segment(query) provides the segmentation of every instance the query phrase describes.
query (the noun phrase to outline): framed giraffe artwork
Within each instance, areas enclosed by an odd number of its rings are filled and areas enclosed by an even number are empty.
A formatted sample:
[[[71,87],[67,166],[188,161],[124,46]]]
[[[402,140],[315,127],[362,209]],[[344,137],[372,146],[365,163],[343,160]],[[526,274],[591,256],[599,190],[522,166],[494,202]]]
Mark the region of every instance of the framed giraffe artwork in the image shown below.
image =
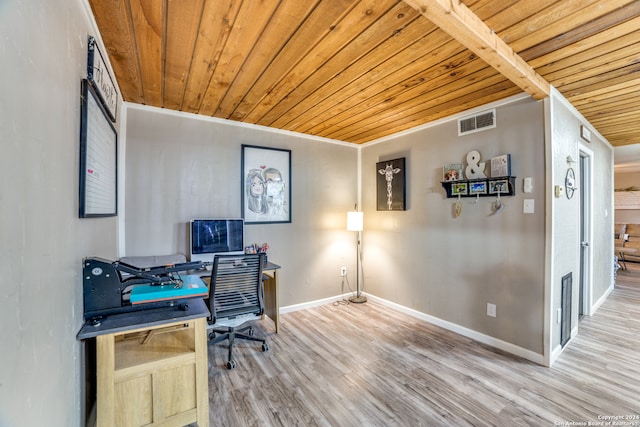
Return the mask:
[[[402,211],[406,210],[406,166],[405,157],[392,160],[384,161],[376,163],[377,203],[377,211]]]

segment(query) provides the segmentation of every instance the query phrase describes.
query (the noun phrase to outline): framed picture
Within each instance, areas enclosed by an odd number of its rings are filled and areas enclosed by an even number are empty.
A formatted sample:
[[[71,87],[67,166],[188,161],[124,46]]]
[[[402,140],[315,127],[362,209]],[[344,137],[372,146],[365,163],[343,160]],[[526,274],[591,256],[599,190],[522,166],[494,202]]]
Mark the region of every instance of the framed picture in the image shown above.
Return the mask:
[[[467,182],[463,182],[461,183],[456,183],[452,184],[451,193],[453,195],[467,195],[468,193],[468,187]]]
[[[80,137],[79,218],[117,216],[117,133],[98,97],[93,86],[86,80],[82,80],[81,125]]]
[[[459,163],[454,164],[447,164],[443,166],[443,181],[449,182],[454,181],[463,180],[463,165]]]
[[[491,158],[491,177],[506,177],[511,175],[511,162],[510,153],[505,155],[498,156]]]
[[[489,194],[505,194],[509,193],[509,181],[508,179],[505,179],[501,180],[490,180],[489,183]]]
[[[487,182],[485,181],[481,181],[479,182],[470,182],[469,185],[469,193],[470,195],[483,194],[487,194]]]
[[[242,145],[242,210],[245,223],[291,223],[291,151],[287,150],[247,145]]]
[[[405,158],[398,159],[381,162],[376,163],[377,191],[377,210],[381,211],[406,210],[406,195],[405,178],[406,174],[405,165]]]
[[[108,69],[94,37],[89,36],[88,41],[88,51],[87,78],[96,89],[97,94],[101,100],[111,120],[115,122],[117,103],[117,93],[115,84]]]

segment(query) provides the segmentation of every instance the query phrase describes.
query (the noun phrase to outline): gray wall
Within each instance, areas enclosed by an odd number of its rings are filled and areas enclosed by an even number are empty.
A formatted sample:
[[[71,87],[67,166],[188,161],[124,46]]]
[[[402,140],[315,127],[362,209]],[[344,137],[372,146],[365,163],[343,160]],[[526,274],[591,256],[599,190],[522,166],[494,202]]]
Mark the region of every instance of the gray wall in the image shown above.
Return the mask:
[[[364,147],[362,157],[363,206],[365,214],[365,230],[363,234],[363,260],[366,291],[392,302],[496,338],[539,354],[543,351],[543,313],[545,233],[544,224],[544,112],[542,103],[527,99],[497,109],[497,128],[458,137],[456,120]],[[453,214],[454,199],[447,199],[441,184],[443,163],[466,163],[466,154],[473,150],[479,150],[483,160],[489,162],[491,157],[511,153],[513,175],[517,176],[516,196],[501,198],[505,206],[501,213],[493,216],[491,206],[496,197],[463,200],[463,212],[457,219]],[[407,211],[376,211],[376,162],[400,157],[407,158]],[[523,214],[524,198],[535,199],[535,214]],[[533,177],[533,193],[525,195],[522,191],[524,177]],[[497,304],[497,318],[487,317],[487,303]]]
[[[80,118],[80,80],[86,76],[88,34],[97,35],[82,0],[67,1],[33,0],[29,2],[6,0],[0,3],[0,140],[3,148],[0,157],[0,299],[2,306],[0,317],[2,349],[0,353],[0,426],[56,426],[63,427],[84,425],[82,392],[84,377],[82,370],[82,344],[75,339],[83,318],[81,267],[82,258],[91,254],[111,258],[116,254],[117,218],[78,219],[79,136]]]
[[[192,115],[171,113],[164,110],[128,106],[127,117],[125,211],[126,233],[126,255],[168,254],[178,252],[188,254],[187,222],[193,217],[241,217],[241,145],[246,144],[292,150],[292,224],[247,224],[246,229],[246,242],[269,242],[269,259],[283,267],[280,273],[280,306],[287,306],[335,296],[341,293],[340,265],[345,265],[355,273],[355,243],[353,234],[346,231],[346,212],[353,208],[357,195],[357,147],[253,126],[244,126],[227,121],[210,120]]]
[[[592,133],[592,142],[585,145],[593,151],[593,164],[594,175],[592,184],[593,216],[592,220],[593,232],[591,245],[593,272],[592,282],[591,313],[598,308],[597,304],[603,302],[602,298],[611,291],[614,284],[612,267],[613,263],[613,241],[612,230],[615,217],[613,213],[614,182],[613,173],[613,161],[614,157],[613,148],[598,132]],[[581,116],[581,123],[587,123]]]
[[[548,339],[551,353],[558,354],[560,342],[560,325],[557,321],[556,314],[561,305],[561,278],[569,272],[573,272],[572,325],[574,329],[578,327],[580,262],[580,190],[570,200],[564,195],[554,198],[553,185],[564,185],[566,171],[570,165],[578,177],[579,163],[567,163],[567,155],[578,161],[581,146],[592,152],[593,172],[591,199],[592,199],[592,239],[590,246],[593,267],[591,304],[597,303],[613,285],[613,237],[611,231],[613,227],[613,149],[598,133],[592,130],[592,141],[588,143],[580,139],[580,126],[589,124],[555,89],[549,99],[550,137],[547,150],[548,172],[550,180],[547,201],[551,207],[548,226],[550,234],[547,264],[550,314],[549,318],[551,335]]]

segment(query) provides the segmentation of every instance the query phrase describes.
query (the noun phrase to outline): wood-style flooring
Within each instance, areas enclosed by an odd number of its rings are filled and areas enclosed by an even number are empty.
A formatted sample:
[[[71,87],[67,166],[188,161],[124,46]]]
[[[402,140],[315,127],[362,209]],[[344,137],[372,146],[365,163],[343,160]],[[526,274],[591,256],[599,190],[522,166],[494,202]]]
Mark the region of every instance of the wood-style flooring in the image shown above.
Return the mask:
[[[328,305],[281,315],[281,333],[275,334],[270,320],[261,321],[256,334],[267,334],[270,350],[263,353],[257,343],[239,342],[234,350],[237,367],[230,371],[224,366],[228,348],[223,344],[209,345],[209,375],[210,417],[212,426],[533,426],[584,425],[606,421],[601,417],[620,416],[617,421],[640,426],[640,264],[628,263],[629,271],[619,271],[616,288],[594,316],[582,318],[578,334],[551,368],[542,367],[403,314],[376,303]]]

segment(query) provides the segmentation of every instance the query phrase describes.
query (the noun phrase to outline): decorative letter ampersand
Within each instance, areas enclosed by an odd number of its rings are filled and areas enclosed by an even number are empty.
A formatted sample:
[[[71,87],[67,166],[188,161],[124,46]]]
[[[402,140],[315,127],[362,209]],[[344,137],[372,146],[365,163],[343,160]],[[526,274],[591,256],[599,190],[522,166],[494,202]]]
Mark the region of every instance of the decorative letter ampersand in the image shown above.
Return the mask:
[[[465,175],[467,179],[477,179],[486,178],[486,175],[484,173],[485,166],[485,162],[479,163],[481,158],[479,152],[474,150],[468,153],[466,159],[468,164],[465,170]]]

